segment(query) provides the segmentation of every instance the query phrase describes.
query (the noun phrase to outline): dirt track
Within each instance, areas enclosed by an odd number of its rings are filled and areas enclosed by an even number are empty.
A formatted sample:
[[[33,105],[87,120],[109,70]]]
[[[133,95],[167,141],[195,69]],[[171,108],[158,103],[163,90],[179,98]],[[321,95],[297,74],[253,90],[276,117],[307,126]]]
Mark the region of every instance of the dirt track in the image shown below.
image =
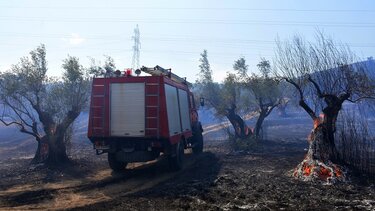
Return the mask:
[[[206,152],[200,155],[195,156],[190,153],[186,155],[186,168],[179,172],[171,172],[168,167],[167,162],[162,158],[158,161],[145,164],[134,164],[129,166],[127,170],[122,173],[115,173],[110,170],[103,159],[99,162],[90,163],[90,161],[84,159],[79,161],[73,166],[65,169],[51,170],[43,168],[28,169],[27,162],[20,162],[7,172],[7,174],[3,175],[0,184],[1,189],[0,194],[0,210],[17,209],[67,209],[77,207],[81,207],[102,202],[107,203],[119,198],[152,188],[160,183],[171,180],[177,177],[186,178],[195,178],[191,173],[196,174],[195,166],[201,166],[198,162],[207,165],[198,175],[200,179],[206,175],[211,175],[213,170],[217,172],[218,168],[213,166],[218,165],[216,157],[211,152]],[[22,166],[27,169],[21,170],[18,168]]]
[[[229,210],[237,209],[252,210],[354,210],[375,210],[375,187],[363,181],[358,183],[355,176],[353,182],[331,186],[327,186],[296,181],[290,176],[290,172],[304,156],[304,143],[267,142],[260,151],[253,153],[230,152],[225,142],[207,141],[204,154],[196,156],[187,154],[185,168],[179,172],[170,172],[166,161],[162,159],[145,165],[133,165],[122,174],[113,174],[107,166],[104,156],[98,158],[88,154],[79,159],[75,160],[75,165],[67,168],[53,171],[40,167],[29,169],[26,161],[20,161],[6,171],[2,170],[0,185],[0,210],[25,209],[74,209],[103,210],[107,209],[132,210]]]

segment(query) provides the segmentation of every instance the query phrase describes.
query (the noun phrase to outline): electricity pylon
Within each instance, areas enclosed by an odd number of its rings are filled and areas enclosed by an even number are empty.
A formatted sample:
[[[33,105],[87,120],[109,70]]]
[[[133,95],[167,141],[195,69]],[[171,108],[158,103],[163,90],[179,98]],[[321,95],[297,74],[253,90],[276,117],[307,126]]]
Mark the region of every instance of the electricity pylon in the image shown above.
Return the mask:
[[[137,24],[135,29],[134,30],[134,36],[132,36],[132,40],[134,41],[133,49],[132,64],[132,69],[134,70],[139,68],[141,66],[139,65],[140,51],[141,46],[140,39],[140,34],[138,26],[138,24]]]

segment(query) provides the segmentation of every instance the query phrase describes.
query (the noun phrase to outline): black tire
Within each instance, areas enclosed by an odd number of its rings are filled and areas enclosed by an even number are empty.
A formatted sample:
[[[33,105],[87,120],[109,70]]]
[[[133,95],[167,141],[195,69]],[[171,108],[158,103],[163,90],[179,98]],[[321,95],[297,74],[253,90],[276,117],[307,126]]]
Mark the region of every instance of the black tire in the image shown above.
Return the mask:
[[[184,145],[182,140],[179,142],[174,146],[172,146],[173,150],[172,154],[168,156],[170,167],[171,169],[175,171],[181,170],[183,166],[184,160]]]
[[[195,154],[199,154],[203,152],[203,136],[201,132],[199,132],[193,137],[194,139],[194,143],[192,149],[193,153]]]
[[[108,162],[110,167],[113,171],[118,172],[124,170],[127,164],[126,162],[118,161],[116,157],[116,154],[114,153],[108,153]]]
[[[193,134],[193,141],[192,150],[194,154],[199,154],[203,152],[203,137],[202,132],[203,134],[203,129],[201,124],[200,122],[196,122],[193,126],[192,128]]]

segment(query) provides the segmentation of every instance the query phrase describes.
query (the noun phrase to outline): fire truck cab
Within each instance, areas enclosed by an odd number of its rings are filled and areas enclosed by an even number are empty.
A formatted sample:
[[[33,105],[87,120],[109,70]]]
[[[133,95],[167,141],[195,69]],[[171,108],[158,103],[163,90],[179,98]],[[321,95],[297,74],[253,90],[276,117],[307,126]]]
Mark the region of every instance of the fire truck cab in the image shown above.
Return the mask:
[[[150,76],[132,76],[127,70],[124,74],[119,71],[112,75],[93,79],[88,128],[88,138],[93,144],[97,154],[108,153],[109,166],[115,171],[122,171],[129,162],[144,162],[156,159],[162,154],[167,156],[172,169],[177,170],[182,168],[184,157],[184,149],[192,147],[193,153],[200,153],[203,149],[203,130],[198,118],[194,97],[188,86],[188,82],[166,69],[157,66],[153,68],[142,67],[136,71],[137,75],[142,71],[150,74]]]

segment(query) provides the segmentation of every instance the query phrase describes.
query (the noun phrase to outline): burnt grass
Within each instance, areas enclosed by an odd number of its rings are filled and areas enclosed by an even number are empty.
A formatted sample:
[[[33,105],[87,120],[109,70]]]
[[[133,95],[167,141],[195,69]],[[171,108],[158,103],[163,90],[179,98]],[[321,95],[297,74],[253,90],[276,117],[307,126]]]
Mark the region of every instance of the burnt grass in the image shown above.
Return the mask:
[[[228,143],[223,142],[219,143],[212,141],[206,145],[206,152],[200,155],[194,165],[187,167],[174,177],[149,189],[119,197],[115,197],[110,201],[94,204],[84,207],[77,208],[77,210],[84,208],[88,210],[104,210],[108,209],[121,210],[375,210],[375,188],[373,179],[362,175],[348,173],[349,181],[333,185],[324,185],[320,183],[305,182],[299,181],[291,177],[291,171],[304,157],[304,148],[308,146],[304,143],[294,143],[266,141],[262,144],[262,147],[254,152],[236,152],[229,150]]]
[[[74,208],[71,210],[375,210],[375,183],[373,178],[352,171],[348,171],[348,182],[326,185],[316,182],[302,182],[291,177],[292,170],[303,159],[307,145],[304,141],[264,141],[259,148],[250,152],[231,150],[229,141],[206,141],[204,153],[197,155],[188,155],[185,159],[193,159],[182,170],[148,188],[137,191],[133,191],[124,184],[124,188],[121,192],[110,196],[108,200],[100,201]],[[85,179],[87,175],[91,175],[108,168],[104,158],[95,157],[93,151],[81,149],[80,158],[72,158],[73,162],[67,167],[52,169],[41,166],[29,166],[28,160],[14,161],[6,168],[1,168],[0,179],[0,190],[8,190],[19,185],[52,183],[73,179]],[[50,200],[57,200],[58,192],[84,193],[88,191],[101,192],[105,188],[121,183],[130,178],[144,180],[157,178],[158,170],[160,166],[164,169],[160,174],[166,174],[164,166],[158,164],[131,171],[95,182],[83,183],[75,187],[68,187],[63,190],[55,189],[41,189],[24,191],[0,195],[0,210],[20,206],[25,206],[42,203],[48,204]]]

